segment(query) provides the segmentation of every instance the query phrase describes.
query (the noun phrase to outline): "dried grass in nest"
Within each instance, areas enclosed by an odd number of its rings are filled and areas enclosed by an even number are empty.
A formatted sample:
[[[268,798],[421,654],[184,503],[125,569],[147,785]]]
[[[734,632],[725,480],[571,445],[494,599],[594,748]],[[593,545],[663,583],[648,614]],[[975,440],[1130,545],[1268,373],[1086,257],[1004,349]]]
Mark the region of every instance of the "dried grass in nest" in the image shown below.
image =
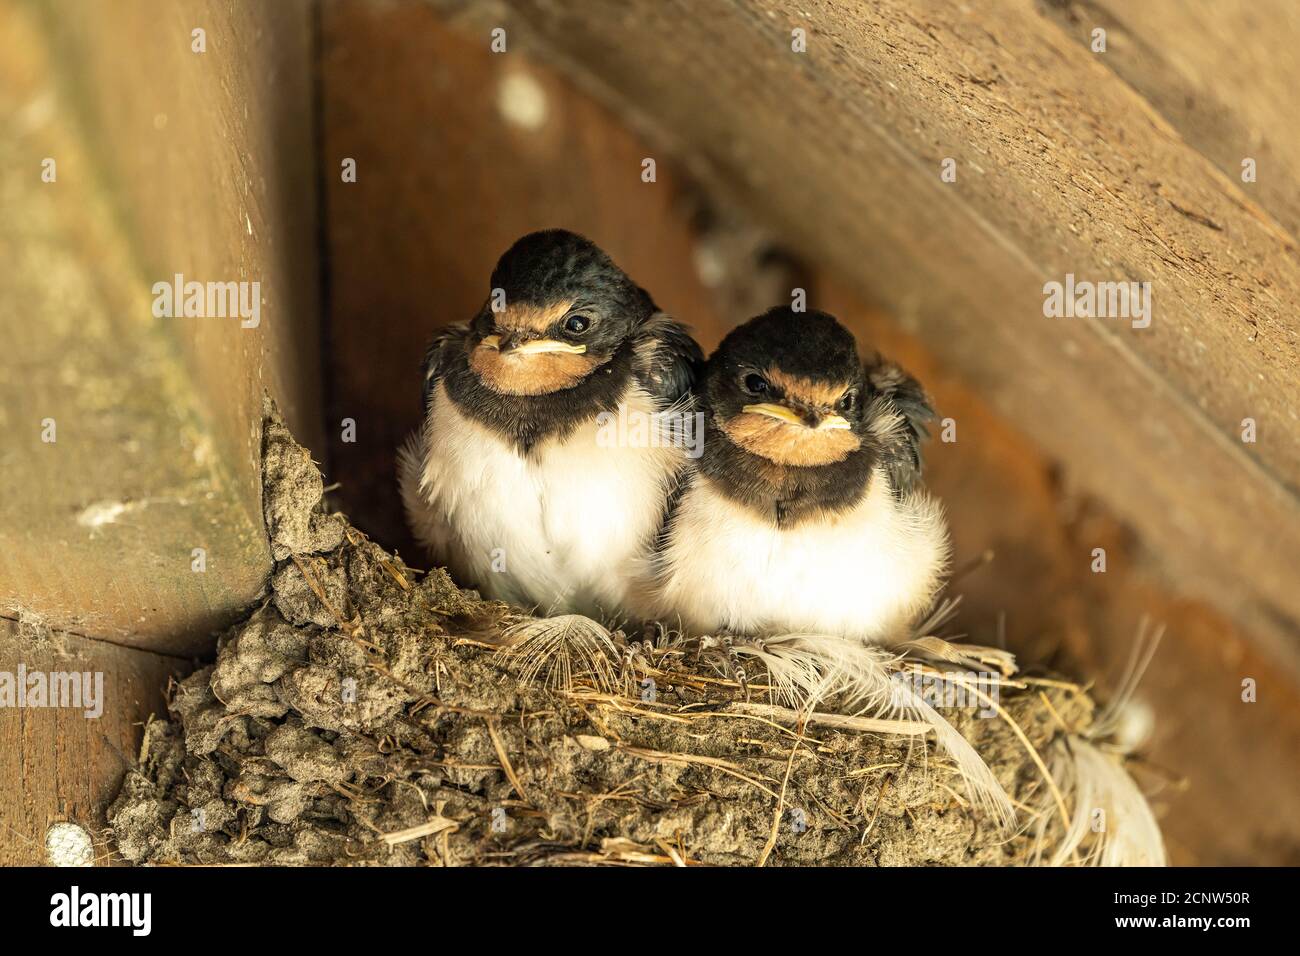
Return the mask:
[[[1091,740],[1094,707],[1082,687],[1017,673],[1001,652],[951,645],[925,633],[905,656],[872,649],[854,655],[811,634],[741,642],[666,634],[637,638],[575,615],[538,621],[458,589],[441,570],[421,577],[336,515],[322,514],[320,474],[275,416],[266,425],[266,509],[277,565],[268,600],[222,639],[215,664],[188,677],[172,693],[169,718],[148,723],[139,760],[109,812],[115,845],[131,862],[152,864],[713,865],[987,864],[1137,862],[1158,852],[1159,833],[1121,763]],[[973,693],[975,706],[936,710],[892,691],[898,676],[913,678],[944,676]],[[978,686],[963,676],[973,662],[993,672]],[[1107,826],[1097,832],[1093,807],[1109,807]]]

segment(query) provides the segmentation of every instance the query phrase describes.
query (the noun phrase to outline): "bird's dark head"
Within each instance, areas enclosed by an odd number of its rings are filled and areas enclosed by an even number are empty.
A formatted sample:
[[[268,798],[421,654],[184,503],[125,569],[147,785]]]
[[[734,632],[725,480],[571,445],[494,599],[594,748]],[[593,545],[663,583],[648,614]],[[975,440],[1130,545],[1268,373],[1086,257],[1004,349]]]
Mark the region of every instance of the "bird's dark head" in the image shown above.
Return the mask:
[[[812,467],[841,462],[862,448],[867,436],[863,399],[869,389],[853,336],[832,315],[814,311],[800,313],[781,306],[759,316],[729,333],[706,365],[702,390],[713,422],[736,446],[778,465]]]
[[[490,298],[471,325],[469,364],[486,386],[508,395],[544,395],[572,388],[610,361],[636,330],[656,310],[653,301],[600,248],[582,236],[563,230],[548,230],[525,235],[503,254],[492,274]]]

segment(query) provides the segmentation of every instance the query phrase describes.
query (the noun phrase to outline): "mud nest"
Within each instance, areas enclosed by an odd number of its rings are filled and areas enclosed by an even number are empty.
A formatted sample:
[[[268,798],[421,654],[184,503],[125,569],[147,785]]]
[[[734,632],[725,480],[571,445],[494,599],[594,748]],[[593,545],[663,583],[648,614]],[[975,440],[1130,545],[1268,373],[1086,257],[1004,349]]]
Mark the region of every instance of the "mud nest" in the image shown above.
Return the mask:
[[[829,702],[798,710],[775,696],[759,668],[747,683],[706,641],[628,635],[614,628],[595,646],[559,642],[545,655],[519,653],[512,638],[525,614],[459,588],[441,569],[420,575],[321,504],[323,480],[273,411],[264,426],[264,509],[276,564],[267,599],[220,639],[216,661],[169,689],[169,717],[147,723],[139,759],[107,813],[115,846],[133,864],[495,864],[826,865],[1015,864],[1032,861],[1061,841],[1071,812],[1043,762],[1092,722],[1093,704],[1079,688],[1055,680],[1009,679],[1000,686],[998,716],[979,716],[976,706],[942,712],[980,754],[1018,810],[1019,826],[1009,829],[977,809],[949,755],[913,722],[834,713]]]

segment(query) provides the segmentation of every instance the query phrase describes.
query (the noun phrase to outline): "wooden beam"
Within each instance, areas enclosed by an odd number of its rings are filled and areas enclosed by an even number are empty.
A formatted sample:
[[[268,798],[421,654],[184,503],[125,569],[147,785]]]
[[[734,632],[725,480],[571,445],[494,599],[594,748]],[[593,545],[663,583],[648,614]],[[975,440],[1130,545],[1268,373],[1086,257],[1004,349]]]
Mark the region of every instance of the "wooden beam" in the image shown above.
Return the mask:
[[[0,378],[0,494],[0,616],[37,618],[76,632],[162,651],[196,654],[211,647],[214,633],[263,591],[271,565],[260,506],[260,421],[263,388],[280,398],[297,432],[320,449],[309,6],[304,0],[261,6],[192,1],[162,6],[140,0],[83,6],[74,17],[52,8],[0,0],[0,161],[7,170],[0,250],[7,272],[0,286],[0,334],[7,352]],[[258,282],[258,316],[159,318],[153,286],[179,275],[189,282],[247,283],[249,306]],[[196,29],[204,30],[205,52],[194,52]]]
[[[1210,3],[1188,3],[1183,0],[1144,0],[1140,4],[1116,0],[1053,0],[1039,7],[1073,39],[1090,48],[1094,29],[1106,30],[1106,52],[1097,59],[1150,103],[1187,144],[1203,154],[1294,237],[1300,234],[1300,192],[1294,186],[1300,175],[1300,123],[1294,122],[1296,77],[1300,76],[1300,7],[1294,3],[1226,0]],[[1256,181],[1242,183],[1243,159],[1256,160]]]

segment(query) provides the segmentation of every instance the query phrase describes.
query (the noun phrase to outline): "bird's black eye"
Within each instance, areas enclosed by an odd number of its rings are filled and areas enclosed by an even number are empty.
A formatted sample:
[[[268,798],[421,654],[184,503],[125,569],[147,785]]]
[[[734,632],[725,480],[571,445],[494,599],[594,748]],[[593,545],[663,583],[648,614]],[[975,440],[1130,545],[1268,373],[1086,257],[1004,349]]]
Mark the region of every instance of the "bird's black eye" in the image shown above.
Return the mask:
[[[565,321],[564,326],[565,330],[573,334],[581,334],[587,330],[590,325],[590,321],[585,315],[575,314],[569,316]]]
[[[853,412],[857,404],[857,392],[850,390],[844,394],[838,403],[838,410],[843,414],[849,414]]]
[[[756,373],[753,373],[746,376],[743,381],[743,388],[751,395],[756,396],[766,394],[769,389],[769,384],[764,377]]]

